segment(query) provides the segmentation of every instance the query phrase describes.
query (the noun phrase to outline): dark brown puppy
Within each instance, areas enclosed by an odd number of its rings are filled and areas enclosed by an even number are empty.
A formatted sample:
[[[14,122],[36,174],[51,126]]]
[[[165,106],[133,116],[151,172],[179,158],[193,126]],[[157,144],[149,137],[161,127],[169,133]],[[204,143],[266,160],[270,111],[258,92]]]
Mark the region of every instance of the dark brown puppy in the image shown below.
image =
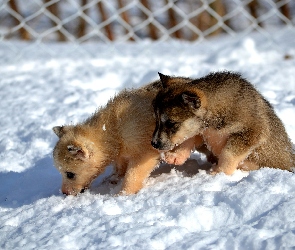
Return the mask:
[[[272,107],[252,85],[238,74],[229,72],[210,73],[204,77],[188,82],[172,81],[171,77],[159,74],[164,88],[158,93],[154,101],[154,109],[157,121],[152,141],[152,145],[159,150],[171,150],[177,145],[190,138],[199,135],[207,146],[218,159],[218,164],[213,168],[213,173],[222,172],[230,175],[238,168],[253,170],[262,167],[278,168],[290,171],[295,165],[294,151],[290,140],[281,121],[275,113]]]

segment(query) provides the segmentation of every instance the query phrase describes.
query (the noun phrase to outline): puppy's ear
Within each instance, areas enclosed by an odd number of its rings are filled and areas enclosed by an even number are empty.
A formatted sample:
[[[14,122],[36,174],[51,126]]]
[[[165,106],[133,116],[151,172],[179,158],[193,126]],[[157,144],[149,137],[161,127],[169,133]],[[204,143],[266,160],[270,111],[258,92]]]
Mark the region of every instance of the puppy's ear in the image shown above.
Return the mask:
[[[88,148],[82,148],[81,146],[73,145],[68,145],[67,148],[69,152],[73,157],[81,160],[85,160],[85,159],[89,158],[89,153],[87,149]]]
[[[64,135],[65,131],[64,126],[56,126],[52,128],[52,129],[56,135],[60,138]]]
[[[183,102],[189,106],[189,107],[193,109],[197,109],[200,108],[201,104],[201,101],[198,95],[194,93],[183,93],[181,97],[182,97]]]
[[[166,88],[169,84],[169,82],[170,76],[162,74],[163,73],[158,72],[158,74],[160,78],[163,88]]]

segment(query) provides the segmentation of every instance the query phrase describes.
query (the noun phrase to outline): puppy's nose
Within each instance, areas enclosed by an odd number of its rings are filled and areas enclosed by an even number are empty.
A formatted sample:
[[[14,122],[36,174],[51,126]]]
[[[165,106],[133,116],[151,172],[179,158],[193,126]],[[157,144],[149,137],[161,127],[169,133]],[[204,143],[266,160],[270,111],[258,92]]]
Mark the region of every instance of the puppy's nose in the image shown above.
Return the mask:
[[[67,191],[62,191],[63,194],[68,196],[69,195],[71,194]]]
[[[159,148],[161,144],[162,143],[158,140],[154,139],[151,141],[151,144],[154,148],[159,149]]]

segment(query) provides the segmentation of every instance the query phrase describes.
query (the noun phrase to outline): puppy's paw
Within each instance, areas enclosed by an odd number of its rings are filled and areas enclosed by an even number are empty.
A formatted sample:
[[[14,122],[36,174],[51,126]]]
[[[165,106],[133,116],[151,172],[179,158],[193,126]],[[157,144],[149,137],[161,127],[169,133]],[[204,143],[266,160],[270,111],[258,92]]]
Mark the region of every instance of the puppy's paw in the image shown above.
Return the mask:
[[[181,165],[185,163],[189,156],[189,155],[178,153],[180,152],[168,152],[164,153],[164,154],[162,158],[166,163],[171,164],[177,165]]]
[[[236,168],[228,168],[230,167],[224,168],[217,166],[219,165],[214,165],[210,170],[210,174],[213,175],[215,175],[219,173],[224,173],[225,175],[229,175],[229,176],[233,174],[235,172]]]
[[[218,173],[222,172],[215,163],[209,171],[209,174],[213,176],[218,174]]]
[[[220,172],[212,170],[210,170],[209,173],[210,175],[214,176],[218,174],[219,172],[220,174]]]

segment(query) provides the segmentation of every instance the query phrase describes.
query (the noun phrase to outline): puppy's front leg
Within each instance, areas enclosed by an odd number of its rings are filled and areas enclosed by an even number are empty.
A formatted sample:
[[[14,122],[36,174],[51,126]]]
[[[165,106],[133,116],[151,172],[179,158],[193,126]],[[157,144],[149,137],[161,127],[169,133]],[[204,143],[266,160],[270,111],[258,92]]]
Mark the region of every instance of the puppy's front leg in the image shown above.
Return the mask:
[[[222,152],[218,160],[218,165],[214,166],[212,171],[211,174],[216,174],[220,172],[224,172],[227,175],[232,175],[236,169],[237,169],[239,164],[243,161],[244,161],[248,154],[249,153],[240,154],[242,155],[237,155],[233,154],[233,152],[226,150],[223,152]]]
[[[133,159],[137,157],[135,157],[130,161],[128,167],[120,194],[124,195],[133,194],[137,193],[143,186],[145,180],[159,163],[159,155],[158,153],[150,155],[144,154],[144,152],[140,159]]]
[[[213,169],[212,173],[214,174],[219,172],[223,172],[228,175],[233,174],[240,164],[246,159],[253,149],[259,138],[255,137],[253,133],[249,132],[249,130],[244,130],[246,131],[235,133],[230,135],[227,141],[218,158],[218,164]]]
[[[180,165],[184,164],[186,161],[190,156],[192,150],[194,149],[195,145],[195,138],[193,137],[188,139],[173,149],[173,150],[165,152],[164,155],[164,161],[169,164]]]

